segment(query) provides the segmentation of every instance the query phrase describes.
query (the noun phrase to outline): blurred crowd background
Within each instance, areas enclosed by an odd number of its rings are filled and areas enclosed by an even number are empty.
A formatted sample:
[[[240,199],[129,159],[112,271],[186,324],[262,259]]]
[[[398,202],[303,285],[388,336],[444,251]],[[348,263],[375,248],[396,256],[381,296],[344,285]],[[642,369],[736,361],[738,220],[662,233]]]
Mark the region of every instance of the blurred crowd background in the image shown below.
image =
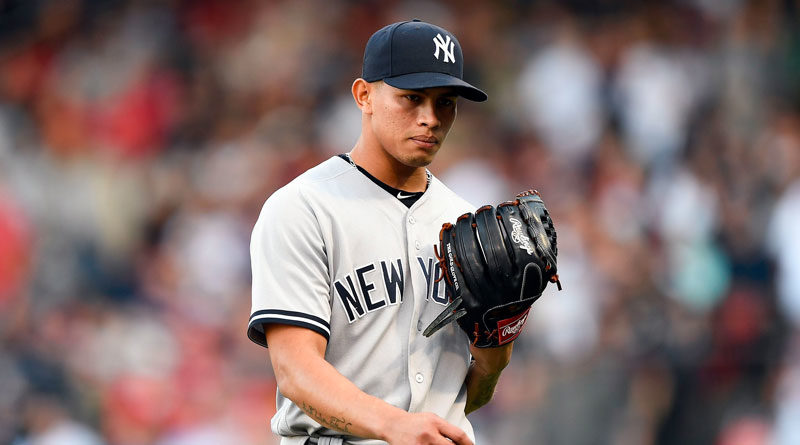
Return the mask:
[[[250,308],[249,234],[264,200],[276,189],[318,162],[353,147],[361,119],[349,93],[368,36],[387,23],[417,17],[454,31],[464,49],[467,80],[489,92],[486,104],[460,102],[459,117],[431,171],[476,205],[499,202],[531,186],[541,191],[558,229],[563,292],[550,288],[537,303],[491,404],[471,415],[480,444],[623,445],[800,445],[800,2],[793,0],[563,0],[450,1],[0,0],[0,443],[19,445],[205,445],[276,444],[267,422],[274,411],[275,384],[266,352],[244,336]]]

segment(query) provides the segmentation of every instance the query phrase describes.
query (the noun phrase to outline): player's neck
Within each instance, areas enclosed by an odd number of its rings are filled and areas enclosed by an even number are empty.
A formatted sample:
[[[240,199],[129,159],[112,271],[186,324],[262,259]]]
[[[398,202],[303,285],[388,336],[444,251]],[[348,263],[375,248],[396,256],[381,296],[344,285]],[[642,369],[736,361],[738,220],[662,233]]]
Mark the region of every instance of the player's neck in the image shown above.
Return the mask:
[[[350,154],[353,161],[367,171],[373,176],[382,182],[394,188],[405,191],[412,192],[425,191],[427,184],[427,177],[425,167],[415,167],[406,165],[393,158],[384,151],[380,150],[371,150],[365,149],[362,145],[357,144]]]

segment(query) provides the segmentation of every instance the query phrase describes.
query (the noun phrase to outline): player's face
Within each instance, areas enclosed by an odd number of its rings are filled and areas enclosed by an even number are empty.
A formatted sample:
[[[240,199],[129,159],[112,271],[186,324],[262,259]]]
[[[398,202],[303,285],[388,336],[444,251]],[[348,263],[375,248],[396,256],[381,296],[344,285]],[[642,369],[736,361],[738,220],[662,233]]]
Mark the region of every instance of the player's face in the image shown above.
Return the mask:
[[[378,141],[388,155],[402,164],[411,167],[424,167],[431,163],[446,137],[455,119],[457,110],[457,95],[454,89],[445,87],[416,90],[398,89],[382,82],[375,82],[370,97],[372,104],[371,127]]]

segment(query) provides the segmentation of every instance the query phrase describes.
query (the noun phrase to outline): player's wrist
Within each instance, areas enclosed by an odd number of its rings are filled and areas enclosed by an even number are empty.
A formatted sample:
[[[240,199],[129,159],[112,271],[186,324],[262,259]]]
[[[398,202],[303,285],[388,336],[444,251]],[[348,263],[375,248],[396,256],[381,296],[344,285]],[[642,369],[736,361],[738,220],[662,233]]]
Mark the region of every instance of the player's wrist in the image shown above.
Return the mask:
[[[404,410],[391,406],[391,408],[387,414],[379,417],[379,421],[376,423],[377,427],[375,433],[376,437],[380,440],[391,443],[394,436],[394,433],[399,426],[405,424],[405,421],[411,414]]]
[[[514,341],[501,346],[488,348],[480,348],[473,346],[470,347],[470,351],[473,358],[472,366],[485,375],[490,375],[499,373],[509,365],[512,353]]]

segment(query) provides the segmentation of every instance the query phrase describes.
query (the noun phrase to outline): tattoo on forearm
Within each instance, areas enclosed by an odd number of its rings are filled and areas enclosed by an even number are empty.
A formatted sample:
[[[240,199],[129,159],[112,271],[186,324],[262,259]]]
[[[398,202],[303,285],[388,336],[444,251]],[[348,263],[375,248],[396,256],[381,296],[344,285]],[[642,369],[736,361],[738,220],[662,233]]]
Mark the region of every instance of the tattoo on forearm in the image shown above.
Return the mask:
[[[314,407],[302,401],[302,407],[303,411],[323,425],[327,427],[341,431],[346,433],[350,433],[350,426],[353,424],[345,419],[334,416],[327,416],[327,417]]]
[[[498,373],[486,376],[477,376],[473,374],[468,375],[468,380],[475,380],[467,383],[471,387],[471,391],[468,390],[467,399],[467,405],[465,408],[465,412],[469,413],[487,404],[492,398],[501,373]]]
[[[475,396],[475,401],[477,406],[482,406],[486,404],[491,400],[494,393],[495,388],[496,380],[493,382],[487,382],[486,386],[481,386]]]

